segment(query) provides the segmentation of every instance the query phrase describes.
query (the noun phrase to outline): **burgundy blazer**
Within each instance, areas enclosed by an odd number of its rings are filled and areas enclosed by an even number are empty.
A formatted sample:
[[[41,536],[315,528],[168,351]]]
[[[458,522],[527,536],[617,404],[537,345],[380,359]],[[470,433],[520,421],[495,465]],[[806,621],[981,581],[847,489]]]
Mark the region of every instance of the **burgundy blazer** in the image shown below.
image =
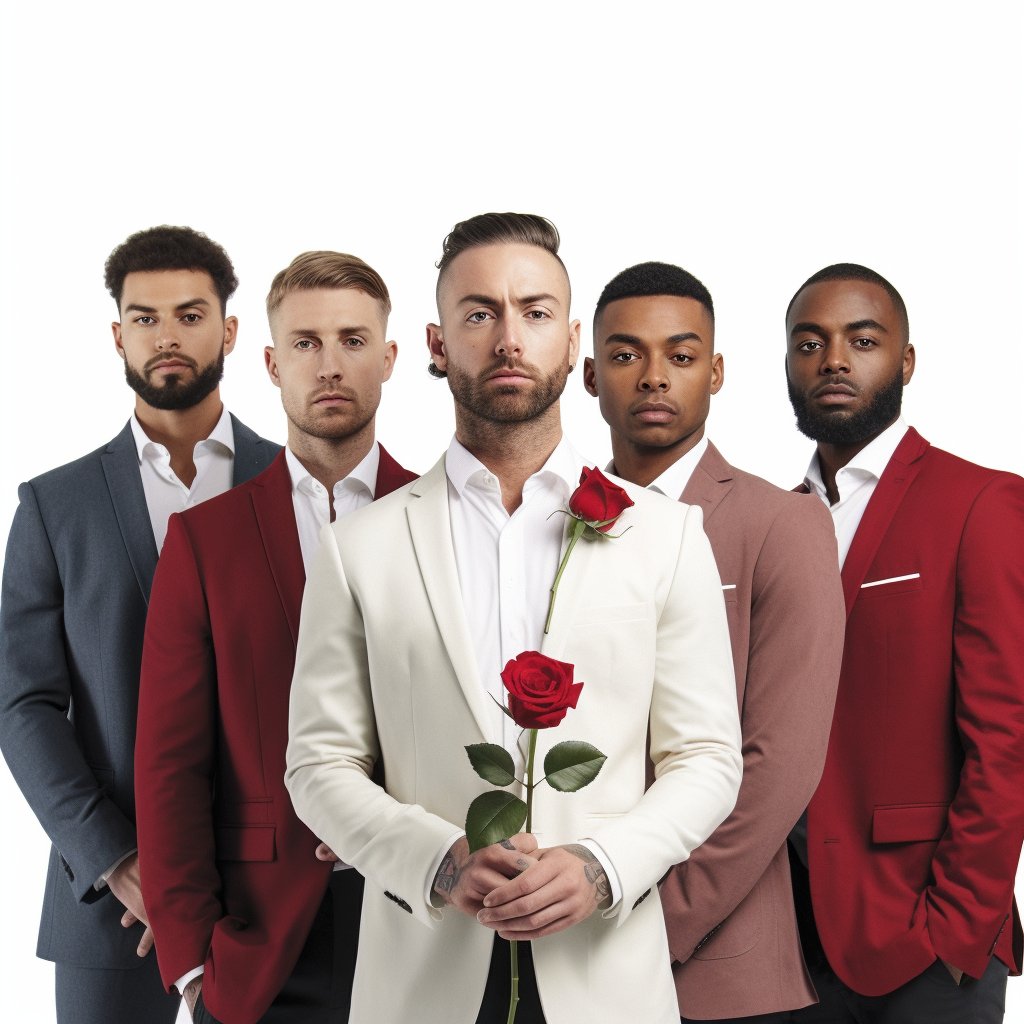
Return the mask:
[[[993,954],[1020,974],[1022,934],[1012,892],[1024,830],[1024,479],[977,466],[931,446],[910,428],[880,478],[853,541],[842,574],[847,614],[845,654],[824,773],[808,810],[810,885],[818,930],[831,966],[849,987],[869,997],[891,992],[941,958],[979,979]]]
[[[833,523],[827,508],[816,498],[785,491],[760,478],[732,468],[709,443],[681,498],[703,509],[706,532],[718,563],[729,622],[741,719],[744,774],[735,810],[707,841],[662,881],[661,891],[681,1015],[695,1019],[744,1017],[793,1010],[815,1002],[816,996],[804,965],[791,888],[786,838],[815,791],[824,763],[842,657],[845,614]]]
[[[205,964],[203,999],[212,1014],[225,1024],[254,1024],[265,1013],[295,965],[329,881],[332,865],[315,859],[318,840],[296,817],[284,785],[289,695],[305,577],[293,507],[290,476],[283,450],[267,470],[247,483],[170,518],[167,537],[154,579],[144,645],[135,758],[138,840],[143,894],[156,942],[158,962],[165,988],[199,964]],[[382,449],[375,492],[378,498],[415,479]]]

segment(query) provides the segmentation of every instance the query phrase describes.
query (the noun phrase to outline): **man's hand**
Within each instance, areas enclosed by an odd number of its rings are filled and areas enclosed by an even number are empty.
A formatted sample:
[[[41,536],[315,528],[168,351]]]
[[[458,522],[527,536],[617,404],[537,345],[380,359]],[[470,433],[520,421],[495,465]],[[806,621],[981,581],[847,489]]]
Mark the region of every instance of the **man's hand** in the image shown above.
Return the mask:
[[[202,987],[203,975],[201,974],[191,980],[186,986],[182,995],[187,1007],[190,1017],[194,1020],[194,1011],[197,1000]]]
[[[536,838],[528,833],[523,833],[470,854],[467,840],[464,836],[456,842],[445,856],[434,879],[433,890],[448,903],[467,915],[476,916],[484,907],[483,899],[492,891],[537,863],[531,855],[537,848]]]
[[[145,930],[137,949],[137,955],[143,957],[147,955],[154,943],[153,933],[150,928],[143,901],[141,890],[138,853],[136,852],[125,859],[108,878],[107,883],[114,896],[127,908],[121,920],[122,927],[127,928],[138,922],[145,924]]]
[[[320,843],[316,849],[315,855],[318,860],[326,862],[337,862],[341,859],[324,843]]]
[[[592,852],[585,846],[573,844],[546,849],[539,854],[535,864],[510,881],[502,884],[485,896],[482,909],[477,916],[481,923],[496,930],[502,938],[510,940],[531,940],[562,931],[585,919],[598,908],[604,909],[611,905],[610,886],[604,869]]]

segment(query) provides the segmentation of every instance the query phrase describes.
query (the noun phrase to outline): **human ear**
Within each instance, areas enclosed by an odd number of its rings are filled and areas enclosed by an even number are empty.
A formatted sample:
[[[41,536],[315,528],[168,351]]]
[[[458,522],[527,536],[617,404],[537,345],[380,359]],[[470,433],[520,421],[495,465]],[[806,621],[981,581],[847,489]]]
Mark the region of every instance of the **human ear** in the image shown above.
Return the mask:
[[[594,397],[598,397],[598,389],[595,363],[593,358],[588,356],[584,359],[583,378],[584,387],[589,394]]]

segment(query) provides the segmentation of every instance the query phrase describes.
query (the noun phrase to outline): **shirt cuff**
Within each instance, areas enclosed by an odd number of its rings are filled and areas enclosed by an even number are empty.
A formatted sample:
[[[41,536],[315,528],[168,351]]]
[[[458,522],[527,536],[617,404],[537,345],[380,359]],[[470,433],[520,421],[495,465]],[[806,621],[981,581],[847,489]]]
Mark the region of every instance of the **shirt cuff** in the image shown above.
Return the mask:
[[[185,987],[194,979],[204,973],[205,967],[200,966],[190,971],[177,980],[174,985],[180,995],[183,995]]]
[[[134,848],[123,855],[106,870],[94,884],[94,889],[100,891],[108,885],[108,879],[121,864],[125,860],[137,852],[137,848]]]
[[[579,844],[590,850],[602,865],[609,883],[611,894],[611,906],[603,913],[608,914],[617,907],[622,897],[621,885],[614,867],[608,856],[599,843],[591,839],[580,839]]]
[[[451,836],[441,848],[431,865],[427,875],[424,896],[427,906],[435,909],[439,908],[433,901],[433,884],[442,862],[452,847],[458,840],[466,835],[465,830],[459,830]]]

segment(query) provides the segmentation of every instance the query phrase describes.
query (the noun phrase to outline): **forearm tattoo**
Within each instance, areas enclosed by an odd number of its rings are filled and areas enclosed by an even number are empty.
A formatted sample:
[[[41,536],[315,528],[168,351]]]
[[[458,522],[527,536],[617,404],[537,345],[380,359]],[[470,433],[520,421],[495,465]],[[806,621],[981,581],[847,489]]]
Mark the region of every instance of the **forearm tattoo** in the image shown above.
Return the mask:
[[[458,881],[461,870],[456,866],[453,848],[448,851],[441,863],[435,876],[433,888],[448,904],[452,903],[452,893]]]
[[[584,862],[584,874],[587,880],[594,888],[594,894],[595,902],[600,905],[610,898],[611,891],[610,886],[605,870],[598,859],[589,848],[579,844],[569,844],[563,848]]]

